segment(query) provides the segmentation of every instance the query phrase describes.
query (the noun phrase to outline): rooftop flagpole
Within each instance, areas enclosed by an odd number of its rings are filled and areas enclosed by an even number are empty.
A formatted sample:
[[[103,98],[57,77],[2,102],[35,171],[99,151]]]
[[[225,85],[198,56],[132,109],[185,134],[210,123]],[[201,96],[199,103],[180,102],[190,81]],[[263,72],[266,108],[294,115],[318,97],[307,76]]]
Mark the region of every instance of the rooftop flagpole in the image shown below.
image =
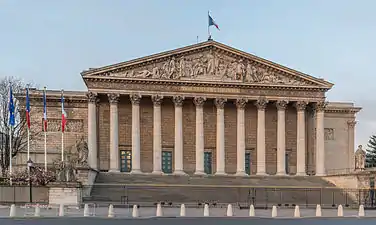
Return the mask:
[[[208,22],[208,40],[211,40],[210,27],[210,20],[209,22],[210,18],[210,14],[208,9],[208,18],[207,16]]]

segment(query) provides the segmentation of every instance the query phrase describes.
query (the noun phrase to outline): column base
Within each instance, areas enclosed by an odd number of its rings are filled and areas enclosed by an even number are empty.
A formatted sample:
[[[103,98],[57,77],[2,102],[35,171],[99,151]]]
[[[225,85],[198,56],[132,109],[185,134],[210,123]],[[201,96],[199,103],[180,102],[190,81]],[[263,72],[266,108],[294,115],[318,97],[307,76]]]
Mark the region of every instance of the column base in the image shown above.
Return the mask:
[[[208,175],[203,171],[197,171],[193,174],[196,175],[203,176],[204,175]]]
[[[120,170],[115,169],[111,169],[107,172],[112,173],[120,173]]]
[[[326,174],[324,173],[316,173],[315,176],[326,176]]]
[[[274,175],[279,176],[287,176],[289,175],[285,173],[287,172],[282,171],[284,172],[278,172]]]
[[[157,171],[153,171],[152,174],[153,175],[163,175],[163,172],[161,171],[155,170]]]
[[[226,173],[222,171],[219,171],[214,174],[216,176],[227,176],[227,174]]]
[[[297,176],[309,176],[304,172],[298,172],[294,175]]]
[[[180,170],[176,170],[178,171],[174,171],[173,174],[174,175],[184,176],[187,175],[184,171]]]
[[[256,175],[259,176],[266,176],[269,175],[265,172],[257,172]]]
[[[235,176],[240,176],[240,177],[244,176],[248,176],[249,175],[244,172],[246,171],[240,171],[236,172]]]
[[[139,169],[132,169],[130,173],[131,174],[142,174],[142,171]]]

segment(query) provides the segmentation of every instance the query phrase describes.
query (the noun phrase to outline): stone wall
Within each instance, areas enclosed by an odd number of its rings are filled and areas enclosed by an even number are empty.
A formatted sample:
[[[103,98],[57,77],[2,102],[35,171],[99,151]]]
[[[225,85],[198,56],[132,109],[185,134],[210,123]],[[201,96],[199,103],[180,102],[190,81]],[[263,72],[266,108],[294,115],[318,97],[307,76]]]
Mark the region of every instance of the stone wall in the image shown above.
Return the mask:
[[[82,189],[77,187],[50,187],[49,190],[49,205],[58,205],[63,204],[66,206],[79,206],[82,202]]]
[[[0,186],[0,202],[3,203],[28,203],[30,200],[30,190],[29,186]],[[32,187],[31,192],[32,190],[32,201],[35,203],[47,203],[49,199],[48,187]]]

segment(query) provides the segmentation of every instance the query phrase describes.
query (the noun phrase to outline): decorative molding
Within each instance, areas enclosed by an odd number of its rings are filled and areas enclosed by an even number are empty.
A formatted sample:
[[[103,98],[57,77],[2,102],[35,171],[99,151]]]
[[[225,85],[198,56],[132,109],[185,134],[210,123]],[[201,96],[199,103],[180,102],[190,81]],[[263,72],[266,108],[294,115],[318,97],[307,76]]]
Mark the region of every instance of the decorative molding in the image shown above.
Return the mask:
[[[327,140],[335,140],[335,129],[333,128],[324,128],[324,139]]]
[[[176,108],[177,107],[182,107],[183,105],[184,100],[185,98],[184,96],[176,95],[178,96],[173,96],[173,102]]]
[[[238,109],[244,109],[248,101],[248,99],[242,98],[240,99],[236,99],[236,105]]]
[[[117,104],[120,98],[120,94],[114,93],[110,93],[108,94],[107,94],[110,104]]]
[[[265,110],[266,107],[269,101],[264,97],[260,97],[255,103],[255,105],[258,109],[259,110]]]
[[[279,100],[276,102],[276,106],[278,110],[286,110],[287,106],[289,102],[290,101],[284,100]]]
[[[224,106],[227,101],[227,99],[223,98],[216,98],[214,101],[215,105],[217,108],[218,109],[224,109]]]
[[[141,94],[132,94],[129,96],[131,101],[132,105],[139,105],[141,100],[142,96]]]
[[[198,107],[203,107],[204,104],[206,100],[206,98],[202,97],[195,97],[193,101],[197,108]]]
[[[159,95],[154,95],[150,98],[152,98],[152,103],[153,101],[154,106],[160,106],[162,102],[163,98],[163,96]]]

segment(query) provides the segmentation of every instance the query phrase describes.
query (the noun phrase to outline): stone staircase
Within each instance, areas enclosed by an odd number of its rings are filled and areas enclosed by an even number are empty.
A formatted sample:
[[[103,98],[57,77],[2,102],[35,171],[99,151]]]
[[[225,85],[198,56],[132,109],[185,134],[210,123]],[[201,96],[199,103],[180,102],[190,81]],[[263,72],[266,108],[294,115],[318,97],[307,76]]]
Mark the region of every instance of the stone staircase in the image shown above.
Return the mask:
[[[151,175],[133,175],[118,173],[101,173],[98,174],[90,197],[84,199],[89,202],[108,202],[126,204],[154,204],[157,202],[173,205],[182,203],[195,205],[204,203],[219,204],[226,204],[230,203],[242,206],[247,206],[252,203],[257,207],[270,207],[274,205],[287,206],[300,205],[308,207],[315,207],[318,203],[325,207],[332,207],[340,204],[347,205],[354,204],[349,195],[341,189],[337,188],[332,184],[318,177],[309,176],[305,177],[285,176],[256,176],[246,177],[224,176],[181,176],[165,175],[161,176]]]

